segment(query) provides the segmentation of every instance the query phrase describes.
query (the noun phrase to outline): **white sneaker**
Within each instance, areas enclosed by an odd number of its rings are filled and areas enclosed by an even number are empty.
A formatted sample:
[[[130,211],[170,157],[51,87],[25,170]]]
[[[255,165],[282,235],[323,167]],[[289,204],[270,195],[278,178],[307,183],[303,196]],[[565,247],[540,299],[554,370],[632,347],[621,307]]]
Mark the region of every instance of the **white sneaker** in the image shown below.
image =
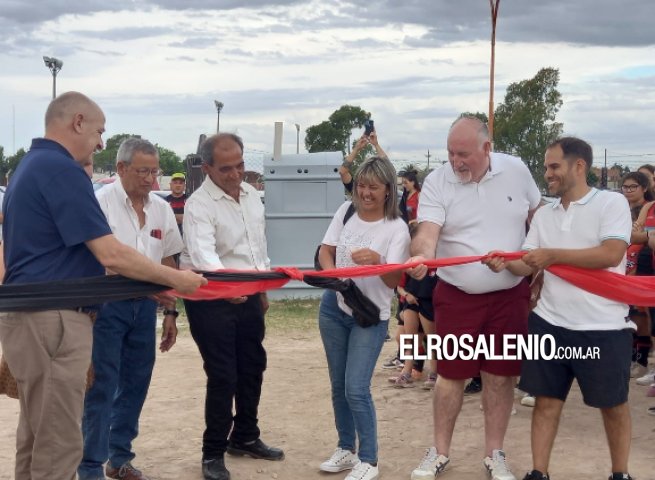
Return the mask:
[[[352,469],[355,465],[359,463],[358,455],[348,450],[337,448],[330,458],[321,464],[319,468],[322,471],[333,473],[337,473],[345,470]]]
[[[435,477],[444,472],[449,464],[450,460],[447,456],[439,455],[435,447],[430,447],[426,452],[418,467],[411,472],[411,480],[434,480]]]
[[[536,401],[535,397],[526,393],[522,398],[520,401],[521,406],[534,407],[536,402]]]
[[[646,367],[642,365],[637,362],[632,362],[630,370],[630,377],[633,378],[638,378],[646,375],[648,371],[647,367]]]
[[[644,386],[648,386],[654,383],[655,383],[655,368],[651,368],[646,374],[636,379],[636,384]]]
[[[358,462],[353,468],[350,474],[343,480],[374,480],[378,479],[379,472],[378,467],[365,462]]]
[[[511,472],[506,462],[505,453],[501,450],[493,450],[491,457],[485,457],[483,464],[486,469],[490,479],[493,480],[516,480],[516,477]]]

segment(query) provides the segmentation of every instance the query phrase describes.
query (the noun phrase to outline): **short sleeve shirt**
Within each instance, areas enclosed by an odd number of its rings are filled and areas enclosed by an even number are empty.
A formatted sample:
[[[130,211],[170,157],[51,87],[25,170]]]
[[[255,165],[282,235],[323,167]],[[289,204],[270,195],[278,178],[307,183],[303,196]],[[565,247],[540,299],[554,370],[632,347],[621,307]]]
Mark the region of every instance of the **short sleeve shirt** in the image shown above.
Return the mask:
[[[539,205],[541,195],[528,169],[520,158],[500,153],[491,153],[490,169],[480,181],[463,184],[454,173],[451,166],[447,164],[431,173],[424,182],[419,201],[418,222],[428,221],[442,226],[436,252],[436,258],[483,255],[493,250],[516,251],[520,249],[525,238],[528,213]],[[495,274],[480,262],[465,265],[439,268],[436,274],[443,280],[470,294],[476,294],[508,289],[517,285],[522,279],[506,271]]]
[[[565,211],[560,201],[542,207],[536,212],[524,244],[524,249],[549,248],[580,249],[597,247],[605,240],[616,239],[629,243],[632,225],[629,207],[626,199],[620,194],[614,192],[602,191],[592,188],[588,194],[576,202],[571,202]],[[625,320],[628,313],[628,306],[587,292],[546,271],[539,301],[534,311],[551,324],[575,330],[608,330],[628,328],[633,325]],[[626,258],[620,264],[606,270],[620,274],[625,274]]]
[[[21,161],[9,184],[3,204],[4,221],[3,225],[6,271],[4,282],[8,284],[26,283],[88,277],[104,275],[105,270],[84,243],[112,233],[94,194],[91,182],[83,169],[62,145],[47,139],[34,139],[30,150]]]
[[[351,202],[346,202],[338,209],[325,234],[321,243],[336,247],[336,254],[335,263],[337,268],[357,266],[352,259],[352,252],[357,249],[368,248],[381,255],[381,262],[386,264],[395,263],[404,263],[409,257],[409,246],[410,240],[407,226],[400,217],[393,220],[383,219],[373,222],[363,221],[356,212],[344,225],[343,220]],[[390,318],[391,300],[393,296],[393,289],[387,287],[379,276],[353,278],[354,282],[368,298],[380,307],[380,320],[386,320]],[[352,315],[352,310],[344,303],[342,295],[337,294],[339,306],[347,314]]]

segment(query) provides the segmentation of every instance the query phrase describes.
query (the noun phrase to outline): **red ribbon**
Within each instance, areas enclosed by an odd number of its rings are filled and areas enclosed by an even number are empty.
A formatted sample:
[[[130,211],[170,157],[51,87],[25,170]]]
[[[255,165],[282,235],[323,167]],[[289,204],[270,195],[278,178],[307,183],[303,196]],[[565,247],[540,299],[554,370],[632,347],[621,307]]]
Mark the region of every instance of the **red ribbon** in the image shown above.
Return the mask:
[[[240,274],[251,274],[254,280],[246,282],[220,281],[211,281],[190,295],[183,295],[173,291],[173,294],[182,298],[197,300],[223,299],[253,294],[282,287],[291,280],[302,281],[305,276],[318,276],[334,278],[354,278],[380,275],[410,268],[423,264],[432,269],[443,267],[460,265],[477,262],[495,256],[501,256],[508,261],[522,258],[525,252],[505,252],[488,255],[444,258],[401,264],[369,265],[318,271],[297,269],[292,267],[279,267],[273,271],[283,273],[287,278],[255,280],[262,272],[253,270],[249,271],[239,270]],[[546,269],[551,273],[588,292],[623,303],[642,306],[655,306],[655,277],[627,276],[602,270],[592,270],[563,265],[554,265]]]

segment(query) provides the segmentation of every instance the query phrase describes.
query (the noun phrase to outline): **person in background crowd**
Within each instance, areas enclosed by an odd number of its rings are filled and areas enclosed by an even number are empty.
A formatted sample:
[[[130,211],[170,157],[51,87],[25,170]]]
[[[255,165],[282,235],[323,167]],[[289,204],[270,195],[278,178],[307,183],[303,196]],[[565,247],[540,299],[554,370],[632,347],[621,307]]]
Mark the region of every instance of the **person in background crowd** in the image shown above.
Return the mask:
[[[170,187],[171,193],[165,199],[170,205],[173,210],[180,234],[183,234],[183,223],[185,203],[187,199],[187,196],[185,191],[186,187],[185,178],[185,173],[175,173],[171,176]]]
[[[350,172],[354,161],[361,150],[365,148],[369,143],[374,147],[376,155],[380,157],[388,158],[386,154],[379,144],[376,131],[372,131],[369,136],[362,135],[355,145],[350,153],[344,158],[344,162],[339,168],[339,174],[346,190],[348,193],[352,193],[353,189],[353,178]]]
[[[400,202],[400,210],[403,220],[412,228],[417,227],[417,216],[421,187],[415,170],[401,172],[402,183],[403,187],[403,193]]]
[[[630,172],[623,177],[621,183],[621,190],[629,204],[633,226],[629,245],[627,251],[626,275],[653,275],[652,252],[647,243],[647,235],[643,227],[638,221],[638,217],[645,204],[654,200],[648,177],[640,172]],[[648,385],[654,382],[649,377],[653,372],[647,372],[648,362],[648,356],[652,345],[651,334],[651,321],[648,307],[636,306],[631,306],[630,317],[638,327],[634,337],[631,371],[631,378],[637,378],[637,383]]]
[[[637,171],[646,175],[649,180],[649,188],[655,195],[655,167],[649,164],[645,164],[640,166]]]

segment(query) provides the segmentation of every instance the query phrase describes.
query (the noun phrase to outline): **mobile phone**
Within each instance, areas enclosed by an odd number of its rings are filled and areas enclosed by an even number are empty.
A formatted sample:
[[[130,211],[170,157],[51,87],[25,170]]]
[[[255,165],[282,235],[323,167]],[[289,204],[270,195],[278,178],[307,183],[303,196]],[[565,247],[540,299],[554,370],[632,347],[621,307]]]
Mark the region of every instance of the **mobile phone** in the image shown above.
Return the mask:
[[[374,121],[370,119],[369,119],[364,122],[365,130],[364,135],[367,136],[368,136],[375,130],[374,125]]]

